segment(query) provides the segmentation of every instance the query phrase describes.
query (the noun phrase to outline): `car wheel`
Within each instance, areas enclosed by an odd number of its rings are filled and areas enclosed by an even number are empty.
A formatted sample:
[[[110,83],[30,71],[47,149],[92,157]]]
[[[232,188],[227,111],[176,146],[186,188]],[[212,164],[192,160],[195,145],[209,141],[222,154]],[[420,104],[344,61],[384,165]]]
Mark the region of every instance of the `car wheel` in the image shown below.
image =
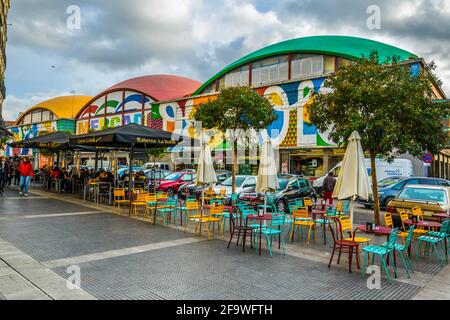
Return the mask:
[[[363,206],[367,209],[372,209],[373,206],[371,205],[366,204]]]
[[[389,202],[393,199],[395,198],[393,197],[387,197],[384,202],[383,205],[382,205],[379,207],[386,208]]]
[[[280,200],[277,204],[277,211],[281,213],[285,213],[286,211],[286,204],[284,200]]]
[[[167,191],[167,192],[169,196],[173,196],[174,194],[175,193],[173,188],[169,188]]]

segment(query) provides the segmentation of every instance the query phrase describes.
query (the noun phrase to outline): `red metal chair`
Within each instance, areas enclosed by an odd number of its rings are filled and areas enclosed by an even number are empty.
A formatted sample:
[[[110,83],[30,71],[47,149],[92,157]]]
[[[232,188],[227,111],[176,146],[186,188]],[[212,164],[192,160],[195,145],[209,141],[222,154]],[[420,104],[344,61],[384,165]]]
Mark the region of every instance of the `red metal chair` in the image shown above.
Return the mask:
[[[354,253],[356,255],[357,265],[358,269],[360,269],[359,257],[358,251],[359,253],[359,243],[353,241],[345,240],[343,238],[343,234],[342,229],[341,222],[338,218],[334,217],[330,217],[330,222],[329,226],[330,230],[333,240],[333,249],[331,257],[329,263],[328,268],[330,268],[335,253],[337,250],[339,254],[337,263],[339,264],[341,255],[343,253],[348,253],[349,268],[349,272],[351,273],[352,259]]]

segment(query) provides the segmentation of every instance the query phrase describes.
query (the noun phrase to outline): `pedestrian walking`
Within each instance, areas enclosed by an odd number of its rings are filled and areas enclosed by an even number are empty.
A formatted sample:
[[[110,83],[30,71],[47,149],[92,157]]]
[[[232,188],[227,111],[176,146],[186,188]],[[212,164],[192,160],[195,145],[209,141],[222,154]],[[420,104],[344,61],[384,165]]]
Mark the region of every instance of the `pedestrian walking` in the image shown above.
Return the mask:
[[[0,157],[0,196],[3,196],[4,188],[7,177],[7,172],[5,159],[4,157]]]
[[[20,190],[19,194],[21,195],[23,194],[28,197],[28,190],[30,183],[31,177],[35,176],[34,175],[34,172],[32,164],[29,158],[25,158],[25,162],[24,160],[20,165],[18,169],[20,174]]]
[[[326,203],[327,199],[328,200],[330,205],[334,204],[333,203],[333,196],[332,198],[333,193],[336,183],[336,179],[331,172],[330,172],[324,180],[323,183],[323,197]]]
[[[13,161],[13,170],[14,184],[15,186],[19,186],[20,178],[20,173],[19,168],[22,162],[23,161],[19,158],[21,157],[16,156]]]
[[[12,157],[9,157],[5,162],[6,175],[6,179],[5,184],[9,189],[11,186],[12,179],[13,173],[13,164]]]

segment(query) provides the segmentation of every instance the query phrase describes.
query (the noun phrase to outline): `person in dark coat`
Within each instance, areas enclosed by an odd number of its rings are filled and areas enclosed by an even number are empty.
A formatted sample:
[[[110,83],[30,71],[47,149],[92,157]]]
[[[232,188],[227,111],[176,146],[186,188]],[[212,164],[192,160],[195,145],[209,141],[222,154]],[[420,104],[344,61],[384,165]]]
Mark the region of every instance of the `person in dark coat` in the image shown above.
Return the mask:
[[[329,201],[329,204],[333,204],[333,197],[332,197],[336,182],[336,179],[331,172],[330,172],[324,180],[323,183],[323,194],[325,202],[328,198]]]

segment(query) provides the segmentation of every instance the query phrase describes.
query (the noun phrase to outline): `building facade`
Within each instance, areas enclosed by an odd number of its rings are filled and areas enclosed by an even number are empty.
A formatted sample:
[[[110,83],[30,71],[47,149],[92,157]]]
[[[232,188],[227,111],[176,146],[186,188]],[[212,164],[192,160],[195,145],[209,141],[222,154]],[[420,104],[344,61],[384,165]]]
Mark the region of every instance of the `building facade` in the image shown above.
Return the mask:
[[[4,137],[9,135],[5,128],[5,126],[2,115],[3,107],[3,102],[6,97],[5,77],[6,63],[6,53],[7,31],[7,18],[8,12],[10,5],[10,0],[1,0],[0,3],[0,65],[0,138]]]

